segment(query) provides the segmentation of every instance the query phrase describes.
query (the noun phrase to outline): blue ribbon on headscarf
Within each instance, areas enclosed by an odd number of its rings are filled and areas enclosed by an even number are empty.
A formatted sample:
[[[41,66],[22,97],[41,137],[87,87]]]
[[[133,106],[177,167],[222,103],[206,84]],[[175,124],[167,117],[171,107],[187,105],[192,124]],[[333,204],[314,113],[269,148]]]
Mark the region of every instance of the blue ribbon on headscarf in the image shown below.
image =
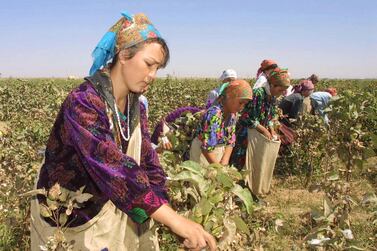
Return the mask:
[[[116,42],[116,33],[114,32],[109,31],[101,39],[92,53],[93,61],[89,74],[92,76],[95,72],[103,66],[110,60],[114,57],[115,46]]]
[[[117,34],[116,32],[108,31],[102,38],[96,46],[93,52],[92,51],[93,63],[89,73],[91,76],[99,69],[107,64],[107,62],[113,59],[115,52],[115,47],[117,38]],[[133,18],[131,14],[125,11],[121,13],[123,17],[131,21],[132,21]]]

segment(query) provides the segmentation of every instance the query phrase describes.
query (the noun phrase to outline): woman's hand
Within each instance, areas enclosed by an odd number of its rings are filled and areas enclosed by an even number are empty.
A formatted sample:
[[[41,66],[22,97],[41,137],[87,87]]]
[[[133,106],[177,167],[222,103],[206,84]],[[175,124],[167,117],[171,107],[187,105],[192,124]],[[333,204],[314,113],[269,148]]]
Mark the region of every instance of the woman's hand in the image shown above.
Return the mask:
[[[261,133],[267,138],[270,140],[272,139],[272,135],[268,129],[263,126],[259,124],[256,129]]]
[[[221,159],[220,164],[224,166],[228,166],[229,164],[229,160],[227,161],[222,160]]]
[[[171,150],[173,147],[171,143],[167,137],[166,136],[162,136],[164,137],[161,137],[161,141],[158,146],[156,150],[159,153],[161,153],[166,150]]]
[[[202,150],[202,153],[205,157],[209,164],[218,163],[220,162],[217,159],[217,155],[215,153],[206,151],[207,150]]]
[[[183,217],[179,222],[178,220],[175,231],[172,227],[172,231],[181,236],[185,239],[183,243],[185,247],[191,250],[196,250],[200,251],[208,246],[210,251],[216,250],[216,241],[213,236],[204,230],[202,226],[192,221]]]
[[[162,145],[164,150],[171,150],[173,147],[171,143],[167,137],[165,136],[164,135],[161,139],[162,141]]]
[[[233,148],[231,145],[229,145],[225,147],[224,153],[220,162],[220,164],[225,166],[229,165],[229,162],[230,158]]]
[[[185,239],[183,244],[190,250],[197,250],[199,251],[204,248],[208,247],[210,251],[216,251],[216,241],[214,237],[210,234],[204,230],[202,226],[178,214],[171,208],[167,204],[163,205],[150,216],[157,221],[167,226],[176,234],[180,236]]]
[[[280,140],[280,137],[275,131],[272,127],[269,128],[271,135],[271,139],[276,141]]]

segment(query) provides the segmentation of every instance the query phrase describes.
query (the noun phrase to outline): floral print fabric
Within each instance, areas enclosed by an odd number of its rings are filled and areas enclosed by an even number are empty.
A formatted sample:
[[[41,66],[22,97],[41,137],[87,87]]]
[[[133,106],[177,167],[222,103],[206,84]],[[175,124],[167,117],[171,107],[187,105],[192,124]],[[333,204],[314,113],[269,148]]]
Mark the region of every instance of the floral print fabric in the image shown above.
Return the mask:
[[[236,141],[235,146],[232,152],[230,163],[237,167],[237,168],[242,169],[245,163],[246,152],[248,140],[247,139],[247,134],[248,128],[256,128],[260,124],[266,128],[274,126],[274,121],[278,119],[276,102],[275,98],[268,95],[263,87],[259,88],[253,89],[253,99],[247,103],[241,114],[236,126]]]
[[[48,141],[45,156],[45,162],[41,168],[37,188],[50,188],[57,182],[62,186],[70,190],[75,191],[85,186],[84,192],[92,194],[92,198],[85,203],[83,207],[74,209],[68,221],[72,220],[71,227],[82,225],[95,216],[109,199],[121,210],[130,216],[135,221],[142,224],[150,215],[162,205],[169,202],[165,185],[166,176],[159,163],[157,153],[152,149],[148,130],[144,104],[140,104],[140,119],[142,136],[140,165],[125,154],[129,142],[121,141],[123,152],[119,149],[115,141],[108,117],[106,113],[106,105],[90,82],[85,82],[70,93],[64,102],[58,115]],[[128,129],[125,121],[121,120],[122,128]],[[39,201],[44,201],[40,196]]]
[[[202,143],[202,149],[210,152],[214,150],[216,146],[224,144],[225,145],[234,145],[236,139],[235,132],[236,118],[237,118],[236,114],[231,114],[229,118],[226,121],[225,119],[222,105],[216,103],[209,108],[204,114],[198,128],[196,132],[197,137]]]

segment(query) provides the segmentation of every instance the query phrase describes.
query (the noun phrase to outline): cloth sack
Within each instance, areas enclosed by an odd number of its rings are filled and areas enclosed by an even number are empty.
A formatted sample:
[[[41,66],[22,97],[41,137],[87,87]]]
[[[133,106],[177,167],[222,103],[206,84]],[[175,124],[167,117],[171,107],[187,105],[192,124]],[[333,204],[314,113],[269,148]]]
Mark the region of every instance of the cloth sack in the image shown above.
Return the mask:
[[[203,156],[201,145],[202,147],[202,143],[196,136],[192,142],[190,150],[190,160],[194,161],[198,163],[203,166],[207,166],[210,164],[209,163],[204,155]],[[216,161],[219,162],[220,162],[225,150],[224,144],[219,146],[218,146],[211,152],[214,153],[216,156]]]
[[[251,190],[255,195],[264,195],[269,192],[273,174],[275,164],[281,142],[267,139],[264,135],[260,133],[255,129],[248,129],[248,144],[247,148],[245,165],[247,171],[246,182]]]

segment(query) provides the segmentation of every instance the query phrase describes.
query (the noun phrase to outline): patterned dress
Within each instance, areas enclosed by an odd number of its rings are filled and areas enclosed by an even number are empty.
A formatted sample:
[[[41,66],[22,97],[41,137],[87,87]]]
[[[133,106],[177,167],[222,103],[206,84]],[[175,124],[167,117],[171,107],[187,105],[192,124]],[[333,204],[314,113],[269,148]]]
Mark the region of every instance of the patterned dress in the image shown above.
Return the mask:
[[[166,176],[159,163],[157,153],[152,149],[147,125],[147,121],[144,104],[140,104],[140,121],[142,137],[140,165],[125,154],[129,142],[122,140],[122,152],[115,141],[112,130],[113,126],[109,121],[105,103],[91,83],[87,81],[71,92],[63,103],[54,125],[48,141],[45,156],[45,162],[41,168],[37,188],[50,188],[57,182],[63,187],[73,191],[79,190],[82,186],[86,186],[84,192],[92,194],[92,198],[84,203],[83,207],[74,209],[68,221],[72,221],[70,227],[82,225],[98,214],[104,204],[110,199],[115,206],[124,212],[136,222],[141,223],[147,220],[150,215],[162,205],[169,202],[165,185]],[[126,136],[127,127],[126,118],[126,113],[121,120],[121,124]],[[39,201],[44,201],[43,197],[38,197]],[[45,218],[51,225],[55,224]]]
[[[211,106],[205,113],[202,118],[202,120],[197,129],[196,134],[198,138],[202,143],[201,148],[206,151],[210,152],[214,150],[216,146],[221,145],[230,145],[234,146],[236,138],[235,134],[236,118],[237,120],[236,114],[231,114],[228,120],[225,120],[222,105],[216,103]]]
[[[268,96],[264,88],[259,88],[253,89],[253,99],[247,103],[242,112],[236,126],[236,141],[235,146],[232,152],[230,163],[241,170],[245,164],[246,153],[248,140],[247,137],[247,132],[248,128],[256,128],[259,124],[267,128],[273,126],[275,121],[278,117],[277,113],[276,98]]]

